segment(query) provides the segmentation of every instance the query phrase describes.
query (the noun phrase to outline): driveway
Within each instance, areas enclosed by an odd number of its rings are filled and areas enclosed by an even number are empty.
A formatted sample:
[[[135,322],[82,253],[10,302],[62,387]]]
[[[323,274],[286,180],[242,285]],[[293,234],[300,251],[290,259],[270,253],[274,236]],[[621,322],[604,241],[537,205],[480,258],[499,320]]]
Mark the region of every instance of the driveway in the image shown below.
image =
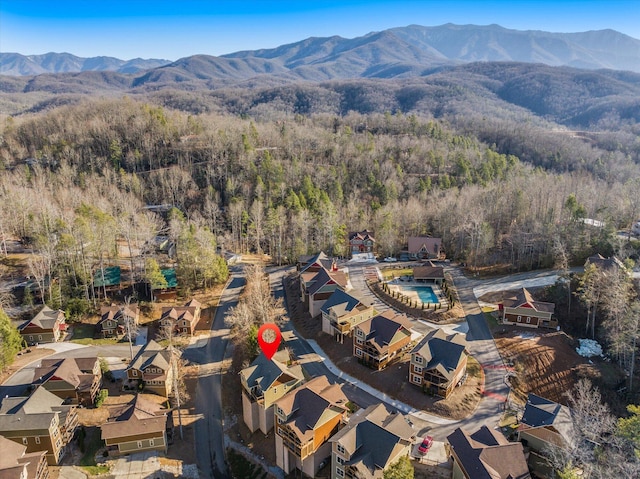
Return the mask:
[[[145,452],[132,454],[117,459],[111,473],[115,477],[119,479],[154,479],[163,477],[161,472],[161,467],[156,451]]]

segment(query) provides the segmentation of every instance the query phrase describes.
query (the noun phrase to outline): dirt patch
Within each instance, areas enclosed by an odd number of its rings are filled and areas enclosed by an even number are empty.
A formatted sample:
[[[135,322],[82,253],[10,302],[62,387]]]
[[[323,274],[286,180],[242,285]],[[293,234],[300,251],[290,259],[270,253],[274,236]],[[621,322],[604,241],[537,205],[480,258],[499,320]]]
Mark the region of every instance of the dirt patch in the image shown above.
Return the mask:
[[[565,392],[570,391],[579,379],[585,377],[596,379],[600,377],[600,373],[597,367],[576,353],[574,341],[571,337],[562,332],[545,332],[525,330],[513,327],[506,327],[495,339],[496,344],[506,364],[513,367],[515,377],[510,381],[514,395],[520,403],[525,404],[528,393],[533,393],[559,403],[566,404]]]
[[[3,371],[0,374],[0,384],[2,384],[12,375],[16,372],[32,362],[55,353],[54,350],[42,348],[29,348],[18,353],[13,363]]]

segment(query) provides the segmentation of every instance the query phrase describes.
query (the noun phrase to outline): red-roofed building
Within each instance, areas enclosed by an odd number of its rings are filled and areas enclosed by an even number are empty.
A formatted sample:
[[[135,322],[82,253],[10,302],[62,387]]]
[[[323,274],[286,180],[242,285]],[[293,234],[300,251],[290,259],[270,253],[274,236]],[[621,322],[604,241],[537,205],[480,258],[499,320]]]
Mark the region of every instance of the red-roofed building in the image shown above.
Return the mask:
[[[552,318],[555,307],[554,303],[536,301],[528,290],[522,288],[514,297],[504,300],[502,305],[503,317],[503,324],[523,326],[533,328],[543,327],[546,328],[556,328],[558,324],[557,320]]]

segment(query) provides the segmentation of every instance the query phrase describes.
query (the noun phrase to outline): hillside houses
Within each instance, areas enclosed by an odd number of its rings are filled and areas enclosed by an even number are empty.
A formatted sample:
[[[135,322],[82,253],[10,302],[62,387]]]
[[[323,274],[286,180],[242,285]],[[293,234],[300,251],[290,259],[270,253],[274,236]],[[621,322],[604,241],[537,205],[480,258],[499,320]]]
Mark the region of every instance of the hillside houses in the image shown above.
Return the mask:
[[[194,299],[192,299],[183,306],[179,307],[163,307],[160,320],[159,321],[161,329],[166,332],[170,332],[175,335],[179,335],[192,336],[199,321],[201,316],[201,303]]]
[[[66,453],[68,444],[72,440],[78,424],[76,405],[65,405],[63,400],[40,386],[28,397],[8,397],[3,399],[0,408],[0,435],[17,443],[27,447],[26,453],[45,451],[48,465],[58,465]]]
[[[320,309],[322,316],[322,331],[335,337],[337,341],[342,343],[345,337],[349,337],[354,327],[378,314],[373,305],[368,305],[362,300],[337,288],[323,305]]]
[[[27,344],[32,345],[39,343],[50,343],[59,341],[62,338],[67,327],[65,320],[65,313],[61,310],[53,310],[45,304],[35,317],[22,323],[18,328],[18,330]]]
[[[458,428],[446,438],[445,448],[453,464],[453,479],[531,479],[522,444],[508,442],[502,433],[486,426],[483,426],[472,434],[461,428]]]
[[[461,334],[448,335],[441,329],[436,329],[430,333],[412,350],[409,371],[409,382],[420,387],[426,392],[445,398],[449,397],[458,383],[462,380],[466,372],[467,360],[466,341]]]
[[[311,316],[314,317],[320,314],[322,306],[336,290],[348,291],[350,288],[346,274],[338,269],[335,260],[329,258],[322,252],[311,258],[305,260],[301,259],[299,263],[300,267],[300,296],[301,300],[308,309]]]
[[[44,388],[64,400],[66,404],[79,404],[83,406],[92,406],[102,383],[102,374],[98,357],[80,358],[43,359],[35,370],[32,384]]]
[[[266,435],[273,428],[274,422],[274,403],[290,391],[303,384],[307,376],[302,366],[290,358],[289,354],[285,349],[275,353],[271,360],[267,359],[263,354],[259,354],[249,367],[240,371],[242,390],[243,418],[245,423],[252,433],[259,429]]]
[[[137,304],[125,305],[117,305],[113,304],[110,306],[103,306],[101,309],[101,317],[98,324],[98,328],[102,336],[106,338],[113,337],[122,337],[127,331],[128,324],[135,330],[139,322],[140,311]]]
[[[172,415],[156,403],[144,397],[144,395],[138,394],[128,404],[112,410],[109,419],[101,425],[101,437],[105,442],[109,456],[116,456],[136,452],[153,451],[166,452],[168,444],[173,440],[173,422]]]
[[[502,312],[502,324],[514,325],[531,328],[556,328],[558,324],[557,320],[552,317],[555,308],[554,304],[535,300],[531,293],[525,288],[521,288],[515,296],[504,300],[501,306]]]
[[[275,402],[276,435],[275,440],[276,463],[286,474],[296,468],[311,477],[315,477],[323,460],[331,454],[330,437],[343,427],[349,410],[347,406],[348,400],[340,385],[330,383],[326,377],[320,376],[295,389]]]
[[[0,435],[0,449],[2,453],[0,456],[0,479],[48,479],[50,476],[45,451],[38,451],[27,453],[27,446],[19,444]]]
[[[173,388],[173,376],[174,372],[173,363],[174,359],[173,354],[168,348],[163,347],[155,341],[151,340],[140,349],[129,365],[126,370],[126,375],[127,381],[124,386],[137,391],[139,383],[143,385],[144,390],[166,397],[170,396]]]
[[[349,418],[348,424],[331,438],[331,479],[349,478],[370,479],[377,479],[382,477],[385,470],[401,458],[410,454],[416,432],[406,417],[398,412],[392,412],[384,404],[376,404],[360,410]]]
[[[412,335],[410,321],[403,315],[396,315],[392,310],[385,313],[377,315],[355,326],[353,338],[353,354],[359,361],[373,369],[381,370],[392,360],[410,345]]]

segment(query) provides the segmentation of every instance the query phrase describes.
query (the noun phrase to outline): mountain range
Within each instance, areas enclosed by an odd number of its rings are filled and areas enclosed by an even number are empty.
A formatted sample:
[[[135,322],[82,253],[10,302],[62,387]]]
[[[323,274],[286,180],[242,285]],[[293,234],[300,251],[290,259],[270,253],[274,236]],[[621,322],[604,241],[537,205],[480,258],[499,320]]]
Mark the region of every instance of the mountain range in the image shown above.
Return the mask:
[[[17,53],[0,53],[0,74],[14,76],[31,76],[46,73],[61,73],[91,71],[112,71],[125,74],[134,73],[168,64],[170,60],[136,58],[131,60],[123,60],[112,57],[103,56],[84,58],[67,53],[48,53],[40,55],[24,55]]]
[[[27,57],[41,68],[62,72],[19,75],[15,72],[24,71],[18,54],[0,54],[0,113],[13,114],[37,111],[80,101],[87,95],[143,97],[172,108],[195,113],[222,111],[237,115],[304,114],[323,113],[341,115],[354,111],[362,113],[397,111],[463,118],[473,114],[482,117],[546,121],[586,128],[605,122],[632,124],[640,122],[640,41],[611,30],[576,33],[557,33],[509,30],[498,26],[448,25],[437,27],[410,26],[373,33],[351,40],[339,37],[313,38],[271,49],[238,52],[222,56],[196,55],[168,63],[164,60],[132,60],[128,62],[106,57],[83,59],[67,54]],[[151,69],[146,62],[158,62]]]
[[[31,76],[46,73],[63,73],[93,71],[106,71],[127,74],[136,74],[144,70],[156,70],[136,79],[136,83],[151,81],[181,81],[193,79],[239,80],[265,74],[286,78],[318,81],[339,78],[387,78],[421,76],[426,70],[443,66],[482,61],[511,61],[591,69],[610,69],[640,72],[640,41],[613,30],[603,30],[578,33],[555,33],[539,31],[518,31],[494,25],[483,26],[447,24],[435,27],[413,25],[376,32],[348,40],[338,36],[307,39],[275,48],[238,52],[220,56],[195,55],[172,62],[156,59],[137,59],[125,61],[110,57],[81,58],[67,53],[50,53],[43,55],[23,55],[16,53],[0,53],[0,74],[15,76]]]

